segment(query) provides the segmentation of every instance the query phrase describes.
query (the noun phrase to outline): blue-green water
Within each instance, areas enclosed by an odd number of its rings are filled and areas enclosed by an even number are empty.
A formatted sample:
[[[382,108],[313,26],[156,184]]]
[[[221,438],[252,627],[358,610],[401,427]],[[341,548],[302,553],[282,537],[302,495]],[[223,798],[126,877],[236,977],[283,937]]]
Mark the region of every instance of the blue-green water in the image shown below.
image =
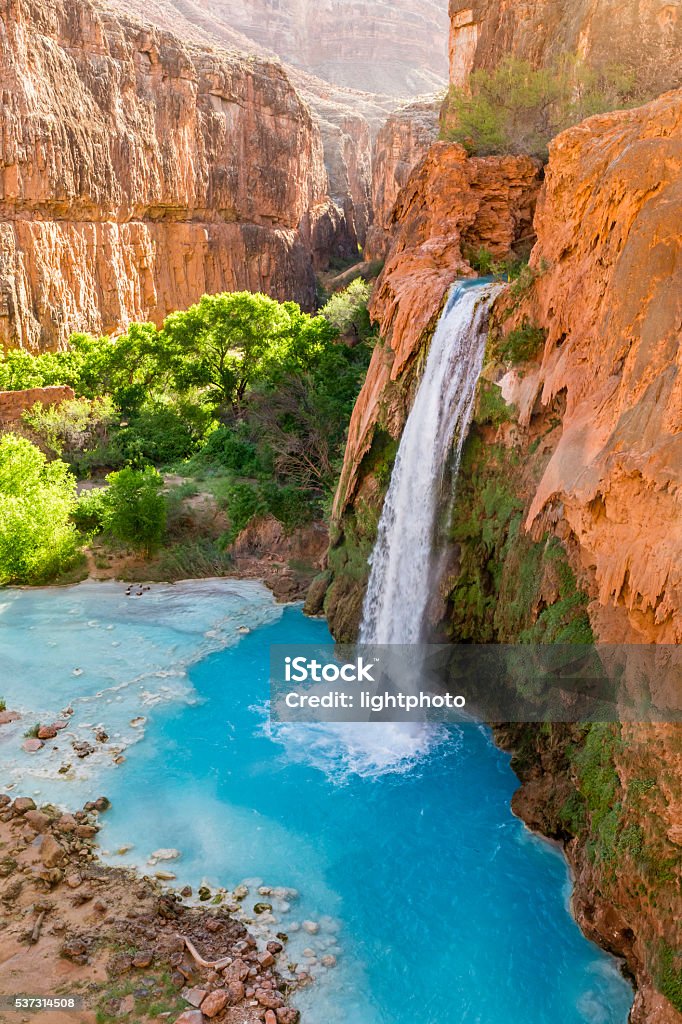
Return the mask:
[[[300,898],[275,902],[273,929],[288,931],[290,957],[300,962],[304,946],[337,957],[337,966],[318,970],[318,980],[297,997],[308,1024],[625,1024],[633,995],[611,959],[585,940],[568,912],[569,880],[562,854],[527,831],[510,813],[510,798],[517,784],[506,756],[495,748],[483,727],[406,734],[370,724],[339,729],[289,726],[270,732],[266,710],[269,643],[328,641],[325,623],[306,619],[297,607],[277,608],[263,588],[251,583],[218,582],[154,589],[136,600],[117,584],[83,586],[60,591],[6,591],[0,613],[0,663],[6,666],[0,690],[8,703],[45,720],[69,702],[74,709],[69,730],[38,755],[19,754],[21,730],[6,726],[0,734],[0,763],[18,792],[34,792],[71,804],[104,792],[113,800],[100,841],[111,853],[127,842],[136,845],[123,859],[142,864],[158,847],[178,848],[183,857],[166,865],[183,882],[231,886],[241,881],[297,888]],[[88,736],[101,724],[111,740],[81,764],[69,754],[68,736]],[[312,936],[298,926],[305,919],[321,924]],[[124,751],[125,762],[114,767],[115,747]],[[72,764],[65,776],[54,777],[57,765]]]

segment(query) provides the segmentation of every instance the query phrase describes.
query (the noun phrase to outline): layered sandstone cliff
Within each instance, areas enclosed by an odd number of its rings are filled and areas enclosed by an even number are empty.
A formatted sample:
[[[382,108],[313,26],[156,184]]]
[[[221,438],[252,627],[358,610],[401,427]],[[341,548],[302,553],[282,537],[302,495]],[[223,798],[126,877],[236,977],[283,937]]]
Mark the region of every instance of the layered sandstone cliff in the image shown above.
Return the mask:
[[[677,0],[578,0],[567,4],[557,0],[450,0],[450,81],[457,86],[465,86],[472,69],[495,67],[505,55],[512,54],[538,65],[548,65],[565,54],[573,54],[593,66],[618,66],[625,71],[634,72],[642,94],[658,93],[682,84],[680,53],[682,46],[682,8]]]
[[[383,258],[387,255],[391,217],[399,192],[406,184],[413,169],[421,161],[438,137],[439,129],[439,104],[437,100],[426,100],[413,102],[398,109],[388,118],[378,134],[374,145],[372,165],[372,205],[373,217],[372,226],[367,234],[365,249],[365,258],[370,260]]]
[[[504,396],[518,407],[521,426],[560,395],[565,403],[562,434],[533,499],[526,526],[536,531],[559,513],[578,544],[581,566],[590,573],[599,607],[614,609],[614,614],[598,613],[603,632],[614,633],[616,612],[628,634],[641,642],[682,643],[682,257],[679,228],[682,218],[682,92],[678,91],[638,110],[595,117],[559,136],[551,145],[551,157],[535,221],[538,240],[530,261],[536,280],[505,323],[505,332],[527,319],[546,331],[547,338],[540,366],[508,381]]]
[[[391,435],[398,436],[404,423],[405,409],[388,412],[387,397],[414,361],[424,341],[425,332],[438,313],[448,288],[458,276],[474,276],[466,257],[483,246],[499,259],[509,255],[516,240],[528,234],[532,223],[535,201],[540,183],[540,166],[530,157],[469,158],[461,146],[438,142],[432,147],[401,190],[388,222],[390,252],[372,297],[370,313],[380,327],[383,343],[375,349],[363,388],[353,411],[342,473],[335,501],[335,516],[340,516],[355,492],[360,465],[371,444],[380,413],[389,415]]]
[[[498,299],[473,429],[459,476],[451,529],[456,541],[433,603],[443,634],[457,641],[503,641],[595,638],[605,643],[658,643],[660,672],[647,691],[662,710],[680,711],[679,675],[672,678],[665,645],[682,640],[682,533],[681,246],[682,93],[676,91],[642,108],[594,117],[555,139],[534,219],[537,241],[528,271]],[[625,960],[638,985],[632,1019],[637,1024],[680,1024],[682,771],[679,725],[624,723],[620,726],[508,727],[502,736],[524,785],[514,797],[514,809],[533,827],[563,842],[575,874],[574,911],[585,933]],[[383,335],[355,411],[336,506],[325,605],[333,631],[345,640],[354,636],[381,502],[429,331],[452,275],[469,272],[461,259],[461,239],[473,229],[461,175],[471,165],[455,147],[437,144],[413,175],[395,206],[393,246],[372,306]],[[513,236],[505,160],[497,158],[498,197],[507,197],[477,236],[502,249]],[[624,693],[639,692],[644,680],[625,675]]]
[[[163,18],[169,28],[178,19],[186,19],[214,37],[219,34],[231,45],[244,46],[239,37],[248,39],[252,48],[271,50],[288,63],[329,82],[370,92],[406,97],[430,91],[441,86],[447,75],[447,6],[445,0],[360,0],[352,3],[340,3],[336,0],[153,0],[147,6],[147,16],[155,20]]]
[[[73,330],[112,331],[135,319],[161,320],[170,311],[190,304],[203,293],[238,288],[261,290],[311,306],[315,296],[314,262],[323,262],[347,231],[343,215],[328,198],[321,137],[307,109],[280,66],[267,61],[187,47],[174,36],[112,15],[88,1],[60,0],[49,7],[39,0],[4,0],[0,6],[0,83],[4,100],[0,118],[0,342],[33,350],[61,346]]]

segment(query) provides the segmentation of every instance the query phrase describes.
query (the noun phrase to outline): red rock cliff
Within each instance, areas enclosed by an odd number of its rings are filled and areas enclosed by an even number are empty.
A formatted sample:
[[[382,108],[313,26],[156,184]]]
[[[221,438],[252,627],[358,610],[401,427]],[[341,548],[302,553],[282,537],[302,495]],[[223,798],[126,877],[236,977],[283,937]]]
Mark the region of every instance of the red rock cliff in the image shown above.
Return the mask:
[[[682,46],[682,10],[676,0],[574,0],[567,4],[559,0],[450,0],[450,78],[453,85],[464,86],[472,69],[495,67],[503,57],[511,53],[538,65],[547,65],[563,54],[573,53],[593,64],[617,64],[636,73],[638,83],[644,92],[659,92],[682,84],[680,53]]]
[[[388,118],[380,130],[374,145],[372,165],[372,201],[373,223],[367,235],[365,250],[365,259],[380,259],[386,256],[389,243],[389,231],[392,212],[400,191],[406,184],[413,169],[421,161],[438,137],[439,127],[439,102],[427,101],[416,101],[397,110]]]
[[[484,246],[499,258],[508,255],[516,238],[528,233],[539,186],[539,165],[529,157],[468,158],[462,146],[437,142],[419,164],[400,193],[389,220],[390,252],[374,292],[369,312],[379,325],[384,343],[375,349],[365,382],[353,412],[343,469],[335,501],[335,515],[339,516],[354,494],[360,463],[369,447],[382,404],[386,402],[392,383],[399,380],[420,349],[426,331],[439,310],[446,292],[457,276],[474,275],[464,253]],[[393,412],[391,433],[398,435],[404,422],[404,416]]]
[[[339,220],[329,201],[321,140],[309,112],[279,66],[267,61],[186,47],[173,35],[114,17],[88,1],[60,0],[49,6],[38,0],[0,0],[0,83],[3,99],[0,121],[0,342],[34,350],[58,347],[73,330],[112,331],[135,319],[160,320],[170,311],[195,301],[202,293],[234,288],[262,289],[278,297],[294,297],[309,307],[314,300],[313,253],[320,260]]]
[[[562,434],[531,505],[527,526],[536,529],[559,514],[577,542],[582,566],[592,577],[602,630],[613,638],[624,632],[638,641],[682,643],[682,257],[679,228],[682,218],[682,90],[639,109],[594,117],[555,139],[535,222],[538,240],[530,261],[538,277],[506,328],[527,318],[548,332],[541,366],[507,387],[507,398],[518,405],[522,425],[559,395],[566,399]]]
[[[340,3],[336,0],[157,0],[156,6],[163,17],[170,20],[180,17],[205,26],[209,33],[241,34],[258,47],[271,49],[287,62],[330,82],[372,92],[406,97],[430,91],[440,86],[447,75],[446,37],[447,33],[447,3],[443,0],[358,0],[352,3]]]

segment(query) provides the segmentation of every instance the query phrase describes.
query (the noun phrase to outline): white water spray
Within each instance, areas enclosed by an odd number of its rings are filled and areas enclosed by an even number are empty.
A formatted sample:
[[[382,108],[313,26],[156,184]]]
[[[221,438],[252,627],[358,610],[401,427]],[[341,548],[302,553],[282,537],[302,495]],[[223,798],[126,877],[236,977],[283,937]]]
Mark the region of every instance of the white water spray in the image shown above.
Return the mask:
[[[433,581],[435,532],[444,476],[449,467],[455,479],[471,419],[477,382],[483,365],[489,309],[500,285],[459,283],[453,287],[432,339],[425,369],[404,430],[378,528],[378,536],[370,561],[371,571],[363,608],[360,642],[371,644],[415,644],[423,639],[425,614]]]

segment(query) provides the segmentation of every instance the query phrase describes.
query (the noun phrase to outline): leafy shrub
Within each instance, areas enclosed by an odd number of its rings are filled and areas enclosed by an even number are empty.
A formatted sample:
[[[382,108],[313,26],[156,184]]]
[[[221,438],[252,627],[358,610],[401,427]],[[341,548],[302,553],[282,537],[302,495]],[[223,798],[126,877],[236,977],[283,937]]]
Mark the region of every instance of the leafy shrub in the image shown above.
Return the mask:
[[[186,420],[178,409],[168,405],[159,405],[144,408],[116,432],[108,449],[111,465],[128,465],[139,469],[146,464],[165,465],[188,458],[195,451],[198,441],[193,425]]]
[[[255,516],[268,512],[267,504],[258,487],[252,484],[244,483],[229,483],[223,491],[222,500],[230,522],[230,528],[225,539],[227,543],[232,543],[240,533]]]
[[[534,358],[545,344],[547,333],[545,329],[534,326],[528,321],[524,319],[523,324],[508,334],[503,340],[499,350],[500,357],[505,361],[516,363],[528,361]]]
[[[148,557],[159,546],[164,534],[166,519],[166,503],[161,491],[163,479],[153,467],[137,470],[127,467],[108,476],[109,488],[106,495],[104,521],[105,528],[115,539],[143,551]]]
[[[492,382],[481,379],[478,392],[476,418],[477,422],[481,424],[487,423],[497,427],[512,418],[512,407],[508,406],[503,397],[499,386]]]
[[[71,518],[79,531],[88,534],[100,533],[104,528],[107,509],[107,491],[104,487],[84,491],[79,495],[77,503],[71,513]]]
[[[599,69],[591,68],[573,59],[567,58],[553,68],[535,68],[526,61],[507,55],[493,71],[479,70],[470,75],[467,89],[451,87],[445,107],[443,136],[447,141],[460,142],[469,152],[478,154],[527,153],[546,160],[548,142],[559,132],[593,114],[641,102],[644,97],[638,94],[636,78],[615,65],[606,65]]]
[[[250,438],[243,420],[232,427],[221,425],[210,433],[200,449],[191,460],[191,469],[198,469],[216,467],[226,469],[239,476],[253,476],[259,471],[260,465],[255,444]]]
[[[682,1012],[682,952],[673,948],[665,942],[661,942],[658,949],[658,961],[656,973],[656,979],[658,987],[661,992],[679,1012]]]
[[[372,334],[372,327],[367,307],[372,289],[370,284],[365,281],[361,276],[354,280],[342,291],[333,294],[322,308],[320,312],[343,336],[351,338],[357,342],[367,340]]]
[[[0,584],[45,582],[73,565],[78,554],[77,533],[69,518],[76,502],[76,484],[66,465],[58,460],[48,463],[45,454],[27,439],[13,434],[8,434],[0,439]]]
[[[22,414],[22,420],[41,444],[50,454],[62,457],[74,467],[78,466],[82,453],[107,443],[109,432],[118,418],[117,410],[109,396],[95,399],[78,398],[50,406],[37,403]]]

